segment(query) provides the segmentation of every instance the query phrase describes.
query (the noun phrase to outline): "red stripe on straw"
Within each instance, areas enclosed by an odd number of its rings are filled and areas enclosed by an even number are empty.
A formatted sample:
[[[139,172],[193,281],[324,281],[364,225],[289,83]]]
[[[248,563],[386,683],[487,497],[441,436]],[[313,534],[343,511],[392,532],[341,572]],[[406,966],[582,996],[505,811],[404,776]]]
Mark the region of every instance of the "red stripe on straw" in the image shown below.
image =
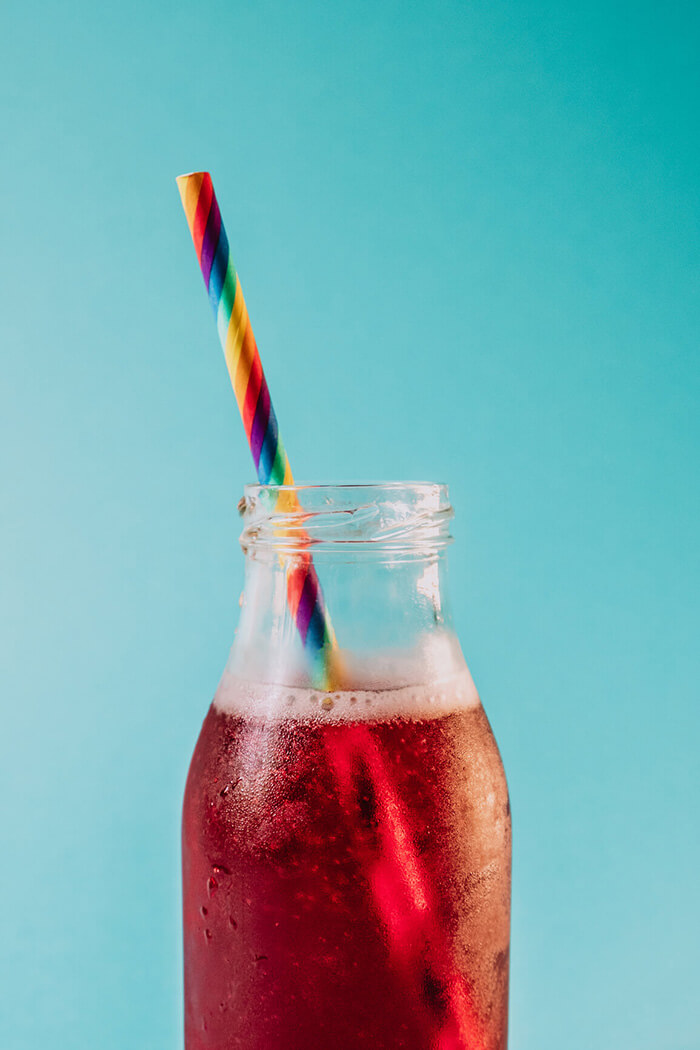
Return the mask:
[[[192,225],[192,235],[197,258],[201,262],[202,246],[213,197],[213,188],[212,181],[209,175],[205,173],[200,190]]]
[[[291,614],[295,621],[301,596],[308,571],[308,567],[305,560],[302,564],[296,565],[288,572],[287,587],[287,596]]]
[[[364,867],[378,914],[386,929],[393,956],[402,969],[408,985],[426,1013],[430,1026],[440,1025],[435,1044],[443,1050],[483,1050],[483,1040],[477,1015],[464,977],[454,967],[449,941],[437,918],[437,909],[428,892],[429,883],[421,866],[402,803],[389,776],[385,759],[367,727],[357,723],[333,741],[327,741],[327,749],[335,768],[341,798],[349,811],[358,849],[364,856]],[[376,802],[378,819],[372,831],[365,830],[358,802],[363,771],[372,787]],[[430,994],[433,985],[438,995]],[[377,848],[376,835],[382,845]]]
[[[260,358],[256,351],[255,342],[249,325],[244,336],[241,357],[244,353],[250,353],[252,357],[252,362],[242,410],[244,428],[249,441],[251,437],[252,427],[263,378],[263,373]]]

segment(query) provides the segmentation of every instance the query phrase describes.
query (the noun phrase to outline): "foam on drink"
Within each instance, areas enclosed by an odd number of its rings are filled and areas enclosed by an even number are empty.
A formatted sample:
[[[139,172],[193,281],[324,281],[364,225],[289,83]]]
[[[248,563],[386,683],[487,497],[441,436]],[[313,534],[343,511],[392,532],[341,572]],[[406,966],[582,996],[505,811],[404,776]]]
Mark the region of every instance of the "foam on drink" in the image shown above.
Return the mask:
[[[465,669],[459,674],[438,682],[381,689],[358,689],[327,692],[301,687],[249,682],[229,672],[224,674],[214,701],[216,708],[224,713],[244,715],[249,718],[271,719],[290,718],[302,720],[311,719],[330,723],[335,722],[388,721],[398,717],[408,717],[412,720],[423,720],[441,717],[479,704],[478,695],[469,671]]]
[[[306,667],[294,664],[293,655],[286,655],[276,675],[269,667],[261,669],[257,678],[254,657],[235,651],[219,685],[214,701],[215,707],[222,712],[264,719],[318,719],[327,722],[352,722],[385,721],[400,717],[422,720],[440,717],[475,706],[480,702],[477,691],[456,639],[447,632],[434,633],[409,650],[388,650],[359,658],[350,652],[340,653],[346,688],[330,691],[311,688],[306,683]]]

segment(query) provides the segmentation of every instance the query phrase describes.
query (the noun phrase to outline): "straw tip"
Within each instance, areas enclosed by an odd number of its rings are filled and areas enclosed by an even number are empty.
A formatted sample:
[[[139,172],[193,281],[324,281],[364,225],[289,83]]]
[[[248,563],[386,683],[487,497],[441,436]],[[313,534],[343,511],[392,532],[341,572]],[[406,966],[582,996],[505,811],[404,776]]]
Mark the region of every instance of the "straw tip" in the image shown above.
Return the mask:
[[[202,179],[205,177],[210,177],[209,173],[205,171],[191,171],[193,172],[184,173],[175,177],[178,185],[183,184],[192,179]]]

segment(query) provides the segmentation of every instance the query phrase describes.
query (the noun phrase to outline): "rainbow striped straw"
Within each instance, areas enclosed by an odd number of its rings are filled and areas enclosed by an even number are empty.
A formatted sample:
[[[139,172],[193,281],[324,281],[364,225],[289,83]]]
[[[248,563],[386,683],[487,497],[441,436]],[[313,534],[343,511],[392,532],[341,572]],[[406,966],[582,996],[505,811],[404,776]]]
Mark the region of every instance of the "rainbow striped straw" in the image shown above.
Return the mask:
[[[209,172],[196,172],[177,177],[177,183],[199,263],[214,315],[229,374],[260,483],[287,486],[294,484],[290,463],[280,435],[277,421],[239,280],[230,255],[228,242]],[[337,650],[337,643],[311,556],[308,552],[302,551],[287,572],[287,594],[288,604],[311,663],[318,687],[331,687],[330,672],[331,654]],[[296,494],[285,491],[278,498],[278,507],[284,500],[285,510],[301,510]]]
[[[397,957],[412,973],[418,997],[437,1025],[435,1050],[478,1050],[482,1046],[478,1024],[463,976],[455,971],[431,917],[419,857],[411,841],[409,825],[378,750],[366,727],[357,727],[334,746],[329,744],[341,798],[346,806],[353,808],[352,768],[360,761],[370,774],[384,818],[382,822],[383,854],[377,859],[368,858],[368,869],[375,903]],[[209,295],[233,388],[261,483],[293,485],[292,471],[281,438],[237,274],[230,258],[228,243],[209,173],[197,172],[176,178],[201,270]],[[287,573],[287,601],[317,677],[317,688],[338,688],[338,647],[310,553],[302,549]],[[445,991],[447,1017],[430,1000],[425,987],[428,962],[431,981],[439,980]],[[288,510],[302,510],[295,492],[285,489],[277,499]],[[432,959],[424,955],[422,937],[432,946]]]

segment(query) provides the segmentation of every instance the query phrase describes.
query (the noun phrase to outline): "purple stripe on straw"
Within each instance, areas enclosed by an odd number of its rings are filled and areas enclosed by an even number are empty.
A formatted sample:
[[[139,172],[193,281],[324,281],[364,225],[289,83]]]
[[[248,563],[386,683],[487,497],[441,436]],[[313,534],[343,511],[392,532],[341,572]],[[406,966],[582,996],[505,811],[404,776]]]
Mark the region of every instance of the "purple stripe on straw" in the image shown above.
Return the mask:
[[[270,396],[267,382],[262,382],[251,429],[250,440],[250,445],[257,471],[259,467],[261,451],[267,429],[270,416]]]
[[[309,572],[306,577],[299,602],[296,615],[296,624],[303,642],[305,645],[310,621],[316,604],[318,591],[316,582],[311,573]]]
[[[212,265],[218,243],[221,226],[221,215],[216,198],[212,196],[212,202],[204,234],[200,259],[200,265],[205,284],[208,290]]]

